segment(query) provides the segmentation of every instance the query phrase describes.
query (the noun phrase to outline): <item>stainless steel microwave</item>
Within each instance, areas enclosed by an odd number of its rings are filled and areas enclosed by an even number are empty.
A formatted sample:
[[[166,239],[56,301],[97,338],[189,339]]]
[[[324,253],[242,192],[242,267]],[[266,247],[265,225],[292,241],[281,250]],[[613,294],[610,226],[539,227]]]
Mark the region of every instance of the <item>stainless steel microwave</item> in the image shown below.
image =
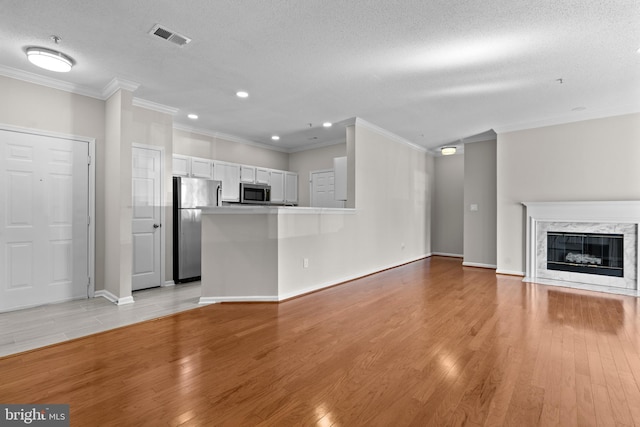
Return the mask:
[[[269,185],[257,184],[244,183],[240,183],[240,203],[245,204],[259,204],[263,205],[270,204],[271,194],[271,188]]]

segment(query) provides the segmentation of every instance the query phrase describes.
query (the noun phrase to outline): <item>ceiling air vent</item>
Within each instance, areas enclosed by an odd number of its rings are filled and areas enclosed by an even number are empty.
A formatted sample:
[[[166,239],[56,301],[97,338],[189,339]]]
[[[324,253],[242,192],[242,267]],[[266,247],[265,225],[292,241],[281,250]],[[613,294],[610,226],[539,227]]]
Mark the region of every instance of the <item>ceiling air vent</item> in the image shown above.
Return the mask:
[[[166,28],[161,26],[160,24],[156,24],[148,33],[154,35],[178,45],[183,46],[189,43],[191,39],[175,32]]]

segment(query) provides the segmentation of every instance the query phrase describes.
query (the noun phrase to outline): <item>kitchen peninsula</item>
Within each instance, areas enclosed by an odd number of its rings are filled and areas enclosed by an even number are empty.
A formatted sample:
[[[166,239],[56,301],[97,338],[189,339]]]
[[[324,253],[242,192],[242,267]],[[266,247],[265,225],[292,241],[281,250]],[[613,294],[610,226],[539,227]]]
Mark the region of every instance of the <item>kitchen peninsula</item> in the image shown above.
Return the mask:
[[[355,209],[256,206],[224,206],[202,210],[202,293],[200,303],[252,301],[279,301],[349,280],[356,277],[345,276],[342,255],[346,243],[352,240],[353,226],[357,213]]]

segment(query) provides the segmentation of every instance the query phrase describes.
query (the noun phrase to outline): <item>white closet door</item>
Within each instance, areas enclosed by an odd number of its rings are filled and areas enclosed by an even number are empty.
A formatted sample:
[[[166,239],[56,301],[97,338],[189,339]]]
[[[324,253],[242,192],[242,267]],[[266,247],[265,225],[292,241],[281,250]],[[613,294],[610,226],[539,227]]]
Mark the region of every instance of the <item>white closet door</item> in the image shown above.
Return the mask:
[[[314,207],[340,208],[344,208],[344,202],[335,199],[335,176],[333,170],[328,170],[326,171],[317,171],[311,172],[311,206]]]
[[[8,310],[79,298],[86,298],[89,278],[88,265],[89,176],[88,159],[88,144],[83,142],[18,132],[0,130],[0,201],[0,296],[0,311]]]
[[[162,158],[160,150],[140,147],[133,147],[132,152],[133,167],[132,172],[132,192],[133,214],[132,223],[133,253],[132,290],[137,290],[161,286],[161,211],[162,207],[161,196],[161,164]]]

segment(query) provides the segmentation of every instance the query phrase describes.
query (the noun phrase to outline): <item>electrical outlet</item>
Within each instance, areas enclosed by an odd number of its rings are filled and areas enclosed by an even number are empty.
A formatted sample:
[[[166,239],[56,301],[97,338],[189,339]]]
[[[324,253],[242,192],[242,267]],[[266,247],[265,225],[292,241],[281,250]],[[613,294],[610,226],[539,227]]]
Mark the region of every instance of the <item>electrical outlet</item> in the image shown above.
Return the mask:
[[[308,258],[304,258],[303,261],[303,268],[308,268],[309,266],[309,260]]]
[[[472,212],[478,211],[478,204],[471,204],[470,207],[470,211],[474,211]]]

